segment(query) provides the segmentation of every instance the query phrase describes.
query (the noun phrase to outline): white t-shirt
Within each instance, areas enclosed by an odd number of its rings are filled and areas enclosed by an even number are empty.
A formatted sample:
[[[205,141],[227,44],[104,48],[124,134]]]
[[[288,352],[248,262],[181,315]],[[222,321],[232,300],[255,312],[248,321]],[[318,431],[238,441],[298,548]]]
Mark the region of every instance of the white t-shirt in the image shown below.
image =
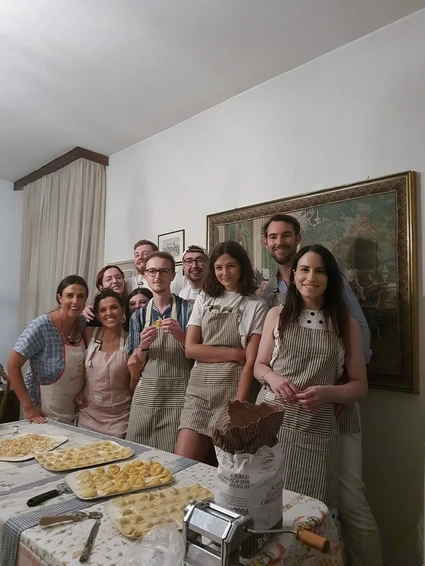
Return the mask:
[[[179,294],[179,297],[183,298],[183,299],[191,302],[195,302],[196,299],[201,291],[201,289],[197,288],[193,288],[189,285],[188,285],[182,289]]]
[[[126,280],[126,290],[127,294],[128,294],[138,287],[142,288],[146,288],[152,291],[148,284],[147,280],[142,275],[138,274],[127,279]],[[171,284],[170,289],[172,293],[178,295],[181,290],[185,288],[187,284],[186,279],[181,274],[176,273],[175,277]]]
[[[269,308],[266,302],[261,298],[253,295],[243,297],[241,304],[243,312],[239,326],[242,347],[245,348],[248,337],[253,334],[262,334],[265,319]],[[209,296],[204,293],[200,293],[195,301],[188,325],[198,326],[202,327],[202,320],[205,310],[204,308],[207,301],[212,300]],[[214,299],[214,305],[220,307],[220,310],[228,310],[234,307],[240,299],[241,295],[237,292],[225,292],[225,295]]]

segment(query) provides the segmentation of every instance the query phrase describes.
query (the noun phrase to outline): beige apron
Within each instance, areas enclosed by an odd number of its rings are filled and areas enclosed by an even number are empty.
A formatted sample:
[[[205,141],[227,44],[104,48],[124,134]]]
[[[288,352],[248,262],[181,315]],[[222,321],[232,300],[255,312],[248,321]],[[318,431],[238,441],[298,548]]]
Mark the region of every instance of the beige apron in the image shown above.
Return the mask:
[[[128,359],[125,346],[125,331],[121,331],[119,350],[107,353],[100,350],[102,343],[102,329],[95,330],[86,352],[86,381],[83,393],[88,403],[87,407],[80,409],[78,420],[78,426],[85,429],[121,438],[125,436],[127,430],[131,403],[132,393],[130,389],[130,375],[127,363]]]
[[[235,397],[239,380],[243,367],[236,362],[229,362],[211,363],[197,362],[192,369],[181,418],[179,429],[187,428],[211,437],[221,409],[227,402]],[[220,312],[214,304],[214,299],[209,299],[205,305],[205,309],[201,324],[202,344],[221,348],[242,349],[239,326],[243,313],[242,302],[244,298],[242,295],[231,311]]]
[[[74,400],[83,388],[85,381],[85,365],[84,361],[85,351],[85,346],[83,340],[77,345],[63,344],[64,366],[64,370],[58,379],[53,383],[46,385],[40,384],[41,400],[42,409],[50,419],[68,424],[74,424],[77,412],[77,406]]]
[[[285,406],[283,423],[278,436],[284,455],[283,488],[321,500],[330,507],[336,507],[338,470],[337,446],[338,426],[335,416],[335,404],[329,403],[312,413],[297,404]],[[285,331],[283,344],[279,339],[277,328],[275,330],[275,348],[271,362],[271,366],[274,372],[285,377],[300,390],[317,385],[334,385],[339,354],[339,339],[335,333],[331,331],[301,327],[294,321]],[[279,403],[270,389],[266,388],[265,402]]]
[[[133,395],[128,428],[126,439],[166,451],[173,452],[192,362],[187,359],[180,343],[170,334],[158,328],[158,336],[149,349],[147,361]],[[152,325],[152,318],[153,298],[146,307],[146,317],[145,328]],[[177,320],[177,303],[173,294],[172,303],[171,318]]]

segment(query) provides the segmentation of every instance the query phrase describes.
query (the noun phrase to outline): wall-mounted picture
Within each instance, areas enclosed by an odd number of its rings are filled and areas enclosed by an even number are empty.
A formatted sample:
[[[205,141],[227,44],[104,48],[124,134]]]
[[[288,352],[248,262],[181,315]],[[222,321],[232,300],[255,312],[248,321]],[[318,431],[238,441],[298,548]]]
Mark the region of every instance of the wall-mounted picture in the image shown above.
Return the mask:
[[[181,262],[185,247],[185,230],[179,230],[177,231],[171,232],[164,234],[158,235],[158,246],[159,250],[170,253],[178,264]]]
[[[116,262],[112,265],[117,265],[124,273],[126,279],[127,279],[133,276],[136,272],[135,273],[134,260],[132,259],[130,260]]]
[[[183,276],[183,264],[181,263],[176,263],[176,274],[179,275]]]
[[[354,291],[370,328],[372,357],[368,367],[369,384],[374,387],[418,393],[419,387],[417,309],[415,176],[414,172],[405,172],[363,182],[210,215],[207,217],[208,241],[210,251],[218,243],[225,240],[236,240],[246,249],[254,265],[259,287],[266,284],[272,274],[276,273],[277,266],[264,247],[262,240],[262,226],[271,215],[286,212],[296,217],[301,225],[302,245],[319,243],[327,247],[335,256],[343,273]]]

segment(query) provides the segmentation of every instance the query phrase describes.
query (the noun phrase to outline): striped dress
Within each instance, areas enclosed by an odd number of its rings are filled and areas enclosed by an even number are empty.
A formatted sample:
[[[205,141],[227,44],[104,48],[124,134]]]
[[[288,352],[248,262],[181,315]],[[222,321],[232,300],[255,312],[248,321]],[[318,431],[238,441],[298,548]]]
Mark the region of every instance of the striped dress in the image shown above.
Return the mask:
[[[128,429],[126,439],[169,452],[173,452],[192,362],[186,358],[185,353],[180,343],[170,334],[159,329],[157,337],[149,349],[147,361],[133,395]],[[146,307],[145,327],[151,326],[153,322],[153,298]],[[177,303],[176,298],[173,294],[171,312],[171,318],[177,320]]]
[[[321,500],[331,508],[336,507],[337,502],[338,466],[337,437],[339,432],[334,403],[324,404],[318,411],[310,412],[297,404],[285,406],[283,425],[279,433],[279,440],[284,453],[283,488]],[[277,327],[275,329],[275,346],[271,362],[273,371],[285,377],[300,390],[313,386],[333,385],[343,372],[344,356],[344,349],[340,340],[333,330],[328,328],[321,311],[303,310],[298,321],[291,324],[286,330],[283,343],[279,339]],[[264,402],[278,403],[273,392],[267,387]]]

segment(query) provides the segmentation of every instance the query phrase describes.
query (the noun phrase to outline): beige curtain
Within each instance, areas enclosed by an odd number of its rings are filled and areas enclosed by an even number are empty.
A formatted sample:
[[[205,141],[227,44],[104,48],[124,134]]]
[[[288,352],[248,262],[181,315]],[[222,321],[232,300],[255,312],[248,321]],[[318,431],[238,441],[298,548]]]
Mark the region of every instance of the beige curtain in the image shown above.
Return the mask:
[[[79,159],[71,164],[26,186],[24,190],[20,301],[20,320],[22,328],[34,318],[53,309],[57,303],[55,295],[58,284],[66,275],[77,274],[83,277],[89,285],[95,280],[95,275],[103,264],[104,257],[106,187],[106,171],[104,166],[85,159]]]

